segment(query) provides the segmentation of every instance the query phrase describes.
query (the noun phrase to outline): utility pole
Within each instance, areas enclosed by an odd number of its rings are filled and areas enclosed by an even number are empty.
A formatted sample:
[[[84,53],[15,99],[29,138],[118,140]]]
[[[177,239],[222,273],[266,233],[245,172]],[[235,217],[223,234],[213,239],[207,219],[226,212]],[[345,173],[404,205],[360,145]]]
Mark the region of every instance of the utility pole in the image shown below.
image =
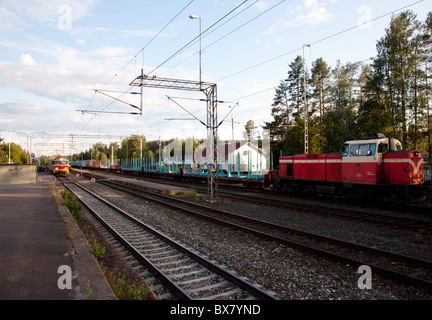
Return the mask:
[[[114,161],[114,159],[113,146],[111,143],[111,165],[113,165]]]
[[[143,113],[143,87],[142,84],[140,88],[141,88],[140,104],[140,110],[141,108],[140,112],[142,117]],[[143,69],[141,69],[141,75],[142,79],[144,75],[143,73]]]
[[[304,83],[304,106],[305,104],[304,119],[305,123],[304,124],[304,153],[308,155],[308,108],[307,99],[306,72],[306,66],[304,56],[304,47],[310,47],[310,44],[304,44],[303,47],[303,63]]]

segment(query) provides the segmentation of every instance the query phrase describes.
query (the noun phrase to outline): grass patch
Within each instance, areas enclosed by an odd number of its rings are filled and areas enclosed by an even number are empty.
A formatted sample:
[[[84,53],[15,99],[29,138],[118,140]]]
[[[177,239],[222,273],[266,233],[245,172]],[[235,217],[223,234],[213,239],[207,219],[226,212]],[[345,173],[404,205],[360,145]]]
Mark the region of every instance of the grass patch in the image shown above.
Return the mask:
[[[189,190],[185,190],[187,191],[180,190],[176,191],[171,189],[166,191],[165,194],[165,195],[174,197],[175,196],[181,196],[189,200],[196,200],[198,197],[198,192],[196,189],[192,188]]]
[[[143,285],[138,286],[133,282],[128,282],[125,278],[125,274],[119,273],[117,276],[112,273],[106,276],[112,288],[114,293],[118,299],[123,300],[145,300],[148,296],[149,292],[149,288]]]
[[[69,192],[62,190],[60,193],[65,204],[86,238],[93,251],[94,256],[98,262],[108,282],[117,298],[121,300],[144,300],[153,299],[150,295],[150,290],[148,286],[143,284],[137,285],[134,281],[126,279],[126,274],[118,271],[121,267],[117,266],[113,266],[113,262],[114,258],[112,252],[109,254],[106,249],[107,248],[100,244],[105,242],[98,233],[91,225],[88,219],[84,216],[83,207],[76,196]],[[87,299],[92,300],[93,292],[88,281],[87,286]],[[129,278],[130,273],[129,271],[128,276]]]
[[[69,192],[62,190],[60,193],[62,197],[65,204],[69,210],[71,214],[77,223],[80,223],[82,219],[82,213],[83,207],[76,196]]]
[[[166,191],[165,194],[165,195],[170,196],[175,196],[176,195],[174,190],[170,189]]]
[[[193,188],[189,190],[184,193],[184,197],[187,199],[191,200],[195,200],[197,199],[197,195],[198,193],[196,189]]]

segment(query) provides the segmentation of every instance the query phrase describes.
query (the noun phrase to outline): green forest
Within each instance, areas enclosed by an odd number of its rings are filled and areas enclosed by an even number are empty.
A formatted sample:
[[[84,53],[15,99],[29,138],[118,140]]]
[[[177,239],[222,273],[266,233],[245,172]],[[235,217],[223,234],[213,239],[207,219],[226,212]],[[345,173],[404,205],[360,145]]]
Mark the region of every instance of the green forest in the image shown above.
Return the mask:
[[[271,114],[274,121],[266,122],[263,128],[270,130],[272,138],[272,149],[275,154],[295,154],[304,152],[305,94],[306,96],[308,115],[309,153],[339,152],[345,140],[360,139],[363,134],[374,133],[383,133],[387,136],[395,138],[402,142],[404,149],[417,149],[423,152],[428,160],[431,149],[431,124],[430,97],[432,57],[432,12],[429,13],[425,21],[419,21],[413,11],[404,11],[392,17],[390,24],[376,44],[376,56],[367,61],[340,63],[333,67],[329,66],[325,59],[319,58],[312,62],[311,70],[305,67],[303,58],[299,55],[288,65],[288,77],[280,81],[274,95]]]
[[[154,157],[157,160],[159,156],[159,152],[162,152],[164,147],[175,139],[156,141],[146,141],[145,136],[132,135],[124,139],[120,143],[114,142],[109,145],[101,143],[97,143],[86,151],[72,156],[72,160],[87,160],[92,159],[96,160],[123,159],[136,159],[141,157],[146,158]],[[204,140],[197,140],[193,139],[193,149],[195,150],[197,146],[204,142]],[[183,154],[185,147],[185,141],[182,141]]]
[[[23,164],[27,163],[27,153],[18,145],[14,143],[10,143],[10,155],[11,155],[10,159],[11,163],[14,163]],[[0,138],[0,164],[5,164],[9,163],[9,144],[7,143],[2,143],[4,139]]]

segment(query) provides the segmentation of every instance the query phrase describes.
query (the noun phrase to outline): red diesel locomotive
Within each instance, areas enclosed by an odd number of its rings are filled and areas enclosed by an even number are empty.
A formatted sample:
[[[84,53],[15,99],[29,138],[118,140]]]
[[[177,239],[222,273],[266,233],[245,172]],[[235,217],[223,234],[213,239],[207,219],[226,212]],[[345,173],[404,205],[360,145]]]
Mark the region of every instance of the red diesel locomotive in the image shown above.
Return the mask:
[[[301,154],[289,156],[281,156],[279,160],[280,165],[278,171],[270,172],[267,180],[272,182],[273,186],[278,190],[307,193],[330,194],[334,195],[347,196],[351,198],[408,201],[421,198],[424,194],[423,154],[416,150],[403,151],[400,141],[386,137],[382,134],[371,134],[363,136],[361,140],[348,141],[344,145],[340,153],[306,154]]]

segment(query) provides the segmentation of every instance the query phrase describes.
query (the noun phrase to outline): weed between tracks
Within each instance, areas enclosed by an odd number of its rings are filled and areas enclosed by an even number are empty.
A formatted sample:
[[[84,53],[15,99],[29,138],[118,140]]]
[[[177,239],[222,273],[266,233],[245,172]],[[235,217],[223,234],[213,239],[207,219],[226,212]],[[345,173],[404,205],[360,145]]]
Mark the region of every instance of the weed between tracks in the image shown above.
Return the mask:
[[[86,238],[93,251],[95,257],[104,273],[107,280],[117,298],[121,300],[152,300],[156,298],[148,286],[133,270],[110,246],[106,239],[97,232],[96,228],[83,212],[83,207],[74,195],[66,191],[59,191],[65,204]],[[93,293],[87,283],[87,296],[90,300]]]

